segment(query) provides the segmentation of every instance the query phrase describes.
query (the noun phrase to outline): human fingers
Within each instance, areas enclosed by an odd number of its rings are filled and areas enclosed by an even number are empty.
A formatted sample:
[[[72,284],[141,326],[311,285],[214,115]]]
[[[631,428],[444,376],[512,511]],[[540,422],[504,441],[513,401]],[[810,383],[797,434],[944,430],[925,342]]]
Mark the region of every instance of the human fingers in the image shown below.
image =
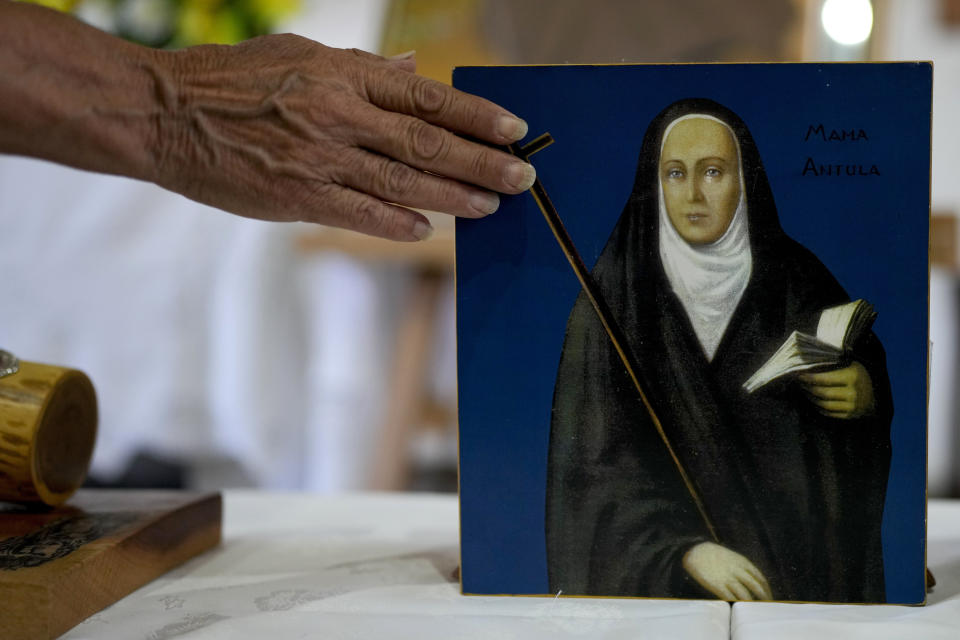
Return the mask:
[[[402,53],[393,55],[386,58],[387,62],[394,68],[402,69],[410,72],[414,72],[416,67],[416,52],[413,50]]]
[[[723,600],[729,600],[733,594],[729,590],[725,590],[724,586],[707,581],[701,578],[696,581],[708,592],[718,599]]]
[[[822,415],[836,419],[851,419],[854,415],[853,408],[835,409],[829,410],[818,406],[814,402],[814,408]]]
[[[773,599],[772,590],[767,580],[758,567],[748,560],[745,559],[745,565],[744,569],[748,576],[758,583],[765,598],[769,600]]]
[[[371,196],[340,185],[327,185],[315,195],[323,201],[324,218],[316,220],[304,220],[345,228],[388,239],[404,241],[415,241],[428,239],[433,234],[433,229],[426,217],[418,213],[405,208],[383,202]]]
[[[824,400],[849,400],[852,392],[848,385],[838,386],[834,386],[812,385],[804,384],[803,387],[805,392],[813,398]]]
[[[850,386],[843,387],[823,387],[811,388],[803,387],[804,394],[810,402],[814,404],[819,413],[836,418],[845,418],[850,416],[855,409],[856,401],[856,395]],[[820,389],[819,393],[814,393],[812,389]]]
[[[386,58],[376,54],[357,48],[348,48],[343,50],[344,52],[362,60],[375,63],[384,61]]]
[[[730,602],[736,601],[738,598],[728,584],[723,585],[718,587],[712,591],[718,598],[725,601]]]
[[[772,599],[769,592],[769,589],[747,570],[737,577],[743,585],[748,589],[751,595],[751,599],[766,600]]]
[[[390,69],[372,68],[367,80],[366,87],[370,102],[383,109],[412,116],[447,129],[472,136],[491,143],[502,145],[514,142],[524,137],[528,130],[524,121],[508,111],[488,100],[462,92],[442,83],[421,76],[392,73]]]
[[[841,386],[847,383],[846,377],[839,373],[840,370],[829,371],[813,373],[808,372],[799,374],[800,381],[808,385],[825,386]]]
[[[499,196],[492,192],[469,186],[453,180],[433,175],[414,169],[403,163],[360,149],[353,149],[346,152],[345,164],[348,168],[341,177],[343,184],[386,201],[405,206],[444,212],[471,218],[482,217],[494,212],[499,207]]]
[[[386,57],[371,53],[361,49],[353,48],[343,50],[348,54],[365,62],[377,65],[384,65],[392,69],[410,72],[414,72],[416,67],[415,51],[409,51]]]
[[[388,62],[391,67],[400,71],[412,74],[416,72],[416,59],[402,59],[400,60],[389,60]]]
[[[420,169],[504,193],[519,193],[529,188],[537,177],[532,165],[503,152],[461,138],[442,128],[413,117],[369,107],[360,109],[354,114],[353,135],[357,144]]]
[[[749,601],[753,599],[749,590],[743,583],[736,579],[729,582],[727,587],[737,601]]]

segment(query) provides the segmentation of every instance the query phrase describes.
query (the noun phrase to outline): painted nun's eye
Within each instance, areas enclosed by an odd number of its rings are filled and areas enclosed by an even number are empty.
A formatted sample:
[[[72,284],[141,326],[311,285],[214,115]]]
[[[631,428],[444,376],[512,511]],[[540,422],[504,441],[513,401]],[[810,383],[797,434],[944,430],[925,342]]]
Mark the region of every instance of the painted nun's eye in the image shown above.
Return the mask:
[[[716,167],[708,167],[705,172],[705,176],[711,178],[719,178],[723,173]]]

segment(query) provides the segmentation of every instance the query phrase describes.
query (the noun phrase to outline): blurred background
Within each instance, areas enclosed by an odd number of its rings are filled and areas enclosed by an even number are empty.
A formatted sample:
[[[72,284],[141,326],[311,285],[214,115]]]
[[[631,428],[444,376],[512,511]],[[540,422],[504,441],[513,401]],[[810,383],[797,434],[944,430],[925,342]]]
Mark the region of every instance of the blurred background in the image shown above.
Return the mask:
[[[28,159],[0,155],[0,346],[27,360],[68,365],[87,371],[97,388],[102,416],[89,484],[99,486],[218,488],[250,486],[325,492],[376,489],[456,491],[456,379],[452,218],[430,214],[439,233],[418,245],[393,244],[347,232],[299,224],[270,224],[234,217],[140,182],[78,171]],[[453,66],[481,64],[646,62],[934,60],[932,196],[931,350],[928,475],[930,496],[960,496],[960,433],[957,396],[960,314],[957,264],[960,150],[960,0],[592,0],[351,0],[47,0],[40,2],[147,46],[175,48],[205,42],[232,43],[267,32],[294,32],[334,47],[354,47],[388,55],[416,49],[419,73],[448,83]]]

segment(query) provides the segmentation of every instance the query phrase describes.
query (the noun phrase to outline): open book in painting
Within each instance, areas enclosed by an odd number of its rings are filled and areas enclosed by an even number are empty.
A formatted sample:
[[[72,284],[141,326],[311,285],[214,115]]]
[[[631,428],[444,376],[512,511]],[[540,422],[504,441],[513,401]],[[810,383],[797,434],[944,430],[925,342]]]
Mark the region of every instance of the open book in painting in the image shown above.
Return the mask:
[[[840,366],[849,356],[849,351],[858,338],[872,325],[877,315],[870,303],[861,299],[826,309],[821,314],[815,336],[794,330],[781,346],[743,385],[745,390],[751,393],[768,383],[780,377],[791,373],[818,368]]]

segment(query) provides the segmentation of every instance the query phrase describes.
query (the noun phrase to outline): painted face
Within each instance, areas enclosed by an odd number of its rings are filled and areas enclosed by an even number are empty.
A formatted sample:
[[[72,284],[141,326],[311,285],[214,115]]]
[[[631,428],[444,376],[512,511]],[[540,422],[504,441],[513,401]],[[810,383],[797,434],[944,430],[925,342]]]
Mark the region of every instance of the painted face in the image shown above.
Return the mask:
[[[660,162],[660,178],[668,217],[679,235],[690,245],[710,244],[721,238],[729,226],[736,211],[740,196],[740,180],[738,154],[735,140],[727,127],[715,121],[703,118],[691,118],[677,123],[670,131],[663,145]]]

